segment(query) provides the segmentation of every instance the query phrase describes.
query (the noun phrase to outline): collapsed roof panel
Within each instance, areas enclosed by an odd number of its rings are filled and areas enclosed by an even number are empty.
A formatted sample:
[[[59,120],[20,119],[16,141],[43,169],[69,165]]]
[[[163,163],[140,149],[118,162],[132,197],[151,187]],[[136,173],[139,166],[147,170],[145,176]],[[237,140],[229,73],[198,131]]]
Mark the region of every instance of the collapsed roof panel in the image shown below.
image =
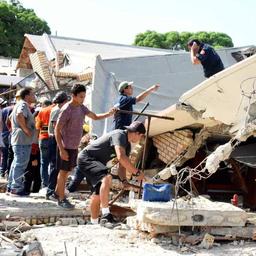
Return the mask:
[[[204,126],[211,127],[221,123],[216,120],[209,118],[203,118],[201,117],[201,113],[196,111],[192,108],[190,106],[186,106],[181,104],[176,104],[158,113],[158,115],[163,116],[175,117],[173,121],[169,120],[162,119],[156,118],[152,118],[151,123],[149,134],[150,136],[154,136],[168,131],[172,131],[186,127],[188,128],[192,128],[196,129],[201,128]]]
[[[225,124],[235,126],[234,130],[238,130],[240,126],[245,120],[247,111],[250,104],[256,101],[254,94],[254,87],[256,76],[255,69],[256,71],[256,54],[218,73],[182,95],[179,101],[192,107],[197,111],[203,113],[201,118],[213,118]]]

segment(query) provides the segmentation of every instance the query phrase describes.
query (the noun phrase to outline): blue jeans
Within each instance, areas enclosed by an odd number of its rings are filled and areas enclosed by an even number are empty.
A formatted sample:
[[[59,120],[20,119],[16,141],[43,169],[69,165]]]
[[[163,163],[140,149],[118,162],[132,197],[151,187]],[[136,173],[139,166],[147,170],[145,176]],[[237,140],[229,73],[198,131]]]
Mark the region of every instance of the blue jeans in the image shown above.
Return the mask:
[[[14,153],[14,157],[13,161],[11,165],[10,171],[8,179],[8,183],[7,187],[12,190],[16,190],[16,192],[20,192],[24,190],[24,186],[23,182],[24,178],[24,174],[28,164],[30,158],[31,150],[31,145],[13,145],[12,148]]]
[[[4,175],[7,171],[7,166],[8,156],[8,152],[9,142],[8,137],[6,138],[7,137],[3,138],[3,140],[5,147],[2,148],[2,158],[1,173],[2,174]]]
[[[47,195],[50,195],[54,193],[57,182],[58,172],[59,174],[59,169],[57,166],[57,145],[56,141],[54,137],[50,137],[49,140],[49,158],[50,168],[49,181],[47,191]]]
[[[48,185],[49,179],[49,175],[48,171],[49,167],[49,160],[50,156],[49,147],[49,140],[48,138],[46,139],[39,140],[40,156],[40,171],[42,183],[43,187],[47,187]]]

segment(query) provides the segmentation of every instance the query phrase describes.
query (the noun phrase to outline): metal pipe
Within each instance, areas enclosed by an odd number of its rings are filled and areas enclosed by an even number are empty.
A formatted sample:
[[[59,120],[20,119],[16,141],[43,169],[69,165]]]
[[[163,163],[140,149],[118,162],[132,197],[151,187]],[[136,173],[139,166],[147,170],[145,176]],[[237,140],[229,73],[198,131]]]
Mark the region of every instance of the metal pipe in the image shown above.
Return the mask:
[[[146,154],[147,144],[149,133],[151,118],[151,116],[148,116],[147,128],[145,140],[143,152],[142,162],[142,166],[141,171],[144,172],[145,166],[145,162]],[[138,199],[139,199],[141,195],[142,185],[142,180],[140,183],[140,187],[138,195]]]
[[[116,111],[119,112],[134,115],[132,114],[145,116],[149,117],[153,117],[163,119],[170,120],[174,120],[174,118],[172,117],[162,116],[146,113],[142,113],[134,111],[121,110],[119,109]]]
[[[142,114],[149,105],[149,103],[147,102],[140,112],[140,114]],[[133,121],[137,121],[140,116],[140,115],[137,115],[134,119]]]

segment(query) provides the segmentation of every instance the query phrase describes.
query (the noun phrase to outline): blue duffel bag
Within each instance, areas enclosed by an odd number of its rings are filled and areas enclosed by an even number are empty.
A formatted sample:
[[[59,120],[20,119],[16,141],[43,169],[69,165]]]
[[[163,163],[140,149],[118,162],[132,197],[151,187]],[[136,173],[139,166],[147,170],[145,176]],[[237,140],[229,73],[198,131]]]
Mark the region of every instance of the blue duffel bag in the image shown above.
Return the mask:
[[[143,201],[163,202],[165,202],[170,201],[172,197],[171,194],[171,190],[172,185],[170,184],[155,184],[145,183],[143,187],[143,195],[142,197]]]

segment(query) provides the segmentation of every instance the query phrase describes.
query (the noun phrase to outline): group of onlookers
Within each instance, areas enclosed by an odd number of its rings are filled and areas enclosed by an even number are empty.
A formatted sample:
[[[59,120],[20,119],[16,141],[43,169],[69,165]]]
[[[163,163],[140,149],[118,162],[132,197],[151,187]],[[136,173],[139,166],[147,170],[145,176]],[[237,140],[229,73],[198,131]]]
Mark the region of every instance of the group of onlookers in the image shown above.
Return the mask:
[[[110,221],[112,217],[108,208],[108,195],[111,182],[106,162],[112,158],[117,157],[120,165],[120,178],[125,185],[126,180],[125,169],[132,171],[140,180],[144,177],[137,168],[133,167],[128,157],[131,142],[138,142],[145,131],[144,125],[139,122],[132,123],[132,114],[119,113],[116,108],[132,111],[132,106],[143,99],[152,92],[158,89],[159,85],[153,86],[136,97],[133,97],[132,82],[124,81],[119,86],[120,95],[115,106],[105,113],[95,114],[84,105],[86,94],[86,87],[81,84],[75,84],[71,90],[71,98],[64,92],[58,92],[52,101],[45,99],[41,104],[40,110],[36,105],[36,99],[33,89],[29,87],[22,88],[17,92],[16,97],[9,106],[1,108],[1,132],[3,140],[2,144],[1,175],[8,177],[7,194],[13,196],[26,196],[33,192],[44,191],[46,199],[57,201],[58,206],[69,210],[74,207],[68,200],[65,194],[65,190],[67,179],[71,170],[76,166],[74,180],[68,185],[71,191],[76,189],[81,180],[85,177],[92,190],[92,223],[98,222],[99,209],[102,208],[102,213]],[[89,128],[85,123],[85,116],[97,120],[112,116],[114,114],[114,131],[92,142],[78,154],[79,144],[84,141],[88,144],[89,139],[83,136],[83,128]]]
[[[69,174],[75,167],[74,178],[67,187],[70,191],[74,191],[80,182],[85,178],[91,189],[91,223],[96,225],[99,221],[100,209],[102,211],[100,222],[113,222],[113,217],[109,209],[108,203],[112,177],[107,164],[110,160],[116,158],[119,164],[118,175],[124,187],[129,185],[126,179],[126,170],[130,171],[137,180],[143,180],[144,176],[142,172],[131,163],[128,157],[131,149],[131,143],[137,143],[143,138],[146,131],[143,123],[138,121],[132,122],[133,105],[140,101],[159,88],[158,84],[152,86],[135,97],[133,95],[133,82],[123,81],[118,86],[119,96],[113,106],[107,113],[96,114],[88,109],[84,104],[86,95],[86,87],[81,84],[75,84],[71,90],[71,97],[65,92],[58,92],[51,101],[45,98],[40,109],[35,108],[36,98],[32,88],[26,87],[19,90],[16,95],[16,99],[11,101],[9,106],[6,106],[7,101],[0,99],[0,144],[2,156],[1,165],[1,176],[8,176],[7,193],[14,196],[25,196],[32,192],[44,191],[46,199],[57,201],[57,205],[66,209],[71,209],[75,206],[70,203],[65,194],[66,185]],[[192,40],[187,44],[191,50],[191,61],[195,64],[201,63],[204,68],[205,76],[208,77],[224,68],[220,58],[211,47],[196,40]],[[88,127],[85,123],[85,116],[95,120],[107,118],[113,115],[113,130],[99,138],[88,143],[88,137],[83,137],[83,128]],[[79,143],[87,145],[81,149],[78,155]],[[124,112],[118,110],[125,110]]]

